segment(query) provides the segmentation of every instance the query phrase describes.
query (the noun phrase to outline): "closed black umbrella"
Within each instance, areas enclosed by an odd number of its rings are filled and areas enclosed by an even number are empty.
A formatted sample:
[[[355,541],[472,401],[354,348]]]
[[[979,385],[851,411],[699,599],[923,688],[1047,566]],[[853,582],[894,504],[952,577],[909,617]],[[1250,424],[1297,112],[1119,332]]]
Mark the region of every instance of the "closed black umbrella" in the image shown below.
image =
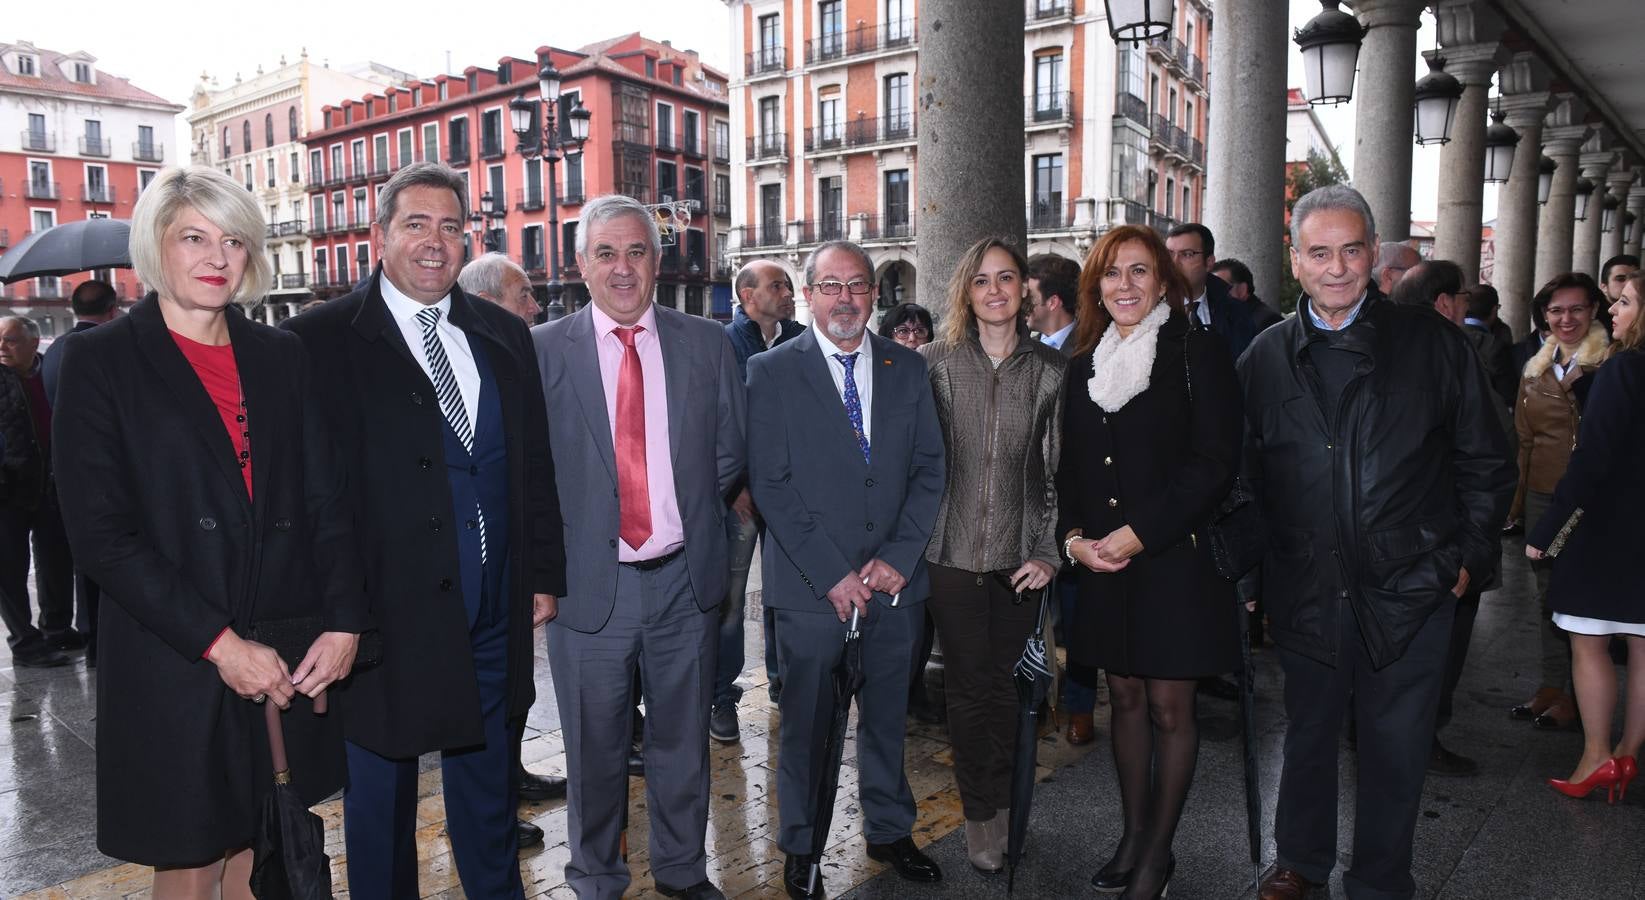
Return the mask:
[[[832,823],[832,811],[838,787],[844,740],[852,700],[864,683],[862,656],[862,634],[859,627],[860,611],[854,608],[844,639],[844,647],[841,657],[832,670],[833,714],[813,788],[814,811],[812,821],[811,870],[808,879],[807,891],[815,895],[819,889],[821,861]]]
[[[1033,794],[1037,759],[1039,711],[1046,698],[1053,679],[1044,638],[1050,590],[1042,589],[1035,633],[1027,639],[1024,653],[1014,669],[1014,679],[1019,701],[1019,721],[1011,782],[1011,801],[1006,858],[1008,865],[1008,894],[1014,886],[1015,869],[1023,854]]]
[[[323,821],[305,805],[292,788],[279,709],[271,702],[266,702],[265,713],[274,771],[274,786],[264,800],[258,828],[253,841],[254,858],[250,884],[253,895],[260,900],[327,900],[332,897],[329,859],[324,851]],[[323,694],[314,700],[315,712],[323,712],[324,698]]]
[[[70,222],[30,234],[0,257],[0,282],[8,283],[34,277],[59,276],[103,268],[131,268],[129,249],[130,222],[126,220],[99,218]]]

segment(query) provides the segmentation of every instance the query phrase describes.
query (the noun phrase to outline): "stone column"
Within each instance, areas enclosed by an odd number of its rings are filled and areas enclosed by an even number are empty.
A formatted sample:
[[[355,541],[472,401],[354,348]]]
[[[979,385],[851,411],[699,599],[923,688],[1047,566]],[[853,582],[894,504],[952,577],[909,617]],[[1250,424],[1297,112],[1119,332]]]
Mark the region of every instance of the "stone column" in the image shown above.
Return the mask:
[[[1251,268],[1258,295],[1276,299],[1286,252],[1271,229],[1284,220],[1286,105],[1280,100],[1285,94],[1288,56],[1296,49],[1289,45],[1287,33],[1288,5],[1280,0],[1219,0],[1211,51],[1213,72],[1224,73],[1211,79],[1211,118],[1205,198],[1205,223],[1217,237],[1219,256],[1240,258]],[[1381,86],[1362,86],[1361,90],[1373,91]]]
[[[1645,183],[1631,189],[1628,196],[1627,209],[1635,215],[1637,222],[1633,231],[1633,239],[1625,244],[1625,252],[1637,256],[1641,254],[1642,244],[1645,237]]]
[[[1603,149],[1605,136],[1596,134],[1589,138],[1578,158],[1582,176],[1594,184],[1594,189],[1587,204],[1585,218],[1574,223],[1573,247],[1568,271],[1585,273],[1597,279],[1603,201],[1608,193],[1606,178],[1616,155],[1614,150]]]
[[[1532,282],[1531,295],[1539,287],[1558,275],[1568,271],[1571,260],[1574,230],[1574,186],[1578,176],[1578,156],[1581,143],[1589,131],[1587,125],[1570,123],[1569,112],[1573,101],[1567,100],[1552,112],[1545,128],[1543,153],[1555,161],[1558,166],[1553,176],[1549,198],[1540,213],[1535,274]]]
[[[1487,92],[1496,67],[1497,44],[1446,47],[1438,53],[1447,61],[1445,69],[1465,86],[1451,130],[1451,140],[1442,146],[1437,194],[1437,222],[1435,230],[1434,257],[1454,261],[1462,268],[1465,284],[1476,281],[1479,267],[1483,202],[1484,150]]]
[[[1638,173],[1634,169],[1618,168],[1610,173],[1607,179],[1608,196],[1618,198],[1618,206],[1613,215],[1613,229],[1609,232],[1601,231],[1600,248],[1596,264],[1596,278],[1605,260],[1623,253],[1625,230],[1623,219],[1630,189]],[[1600,211],[1603,218],[1603,206]]]
[[[1417,31],[1426,2],[1419,0],[1360,0],[1353,9],[1359,21],[1369,28],[1360,50],[1354,100],[1356,109],[1353,183],[1370,205],[1383,241],[1403,241],[1409,238],[1414,122],[1413,100],[1417,47]]]
[[[1026,249],[1023,77],[1025,5],[1019,0],[924,0],[918,22],[920,48],[915,101],[918,120],[917,171],[920,282],[945,285],[964,250],[981,237],[1000,234]]]
[[[1507,123],[1520,135],[1508,181],[1499,187],[1495,233],[1495,262],[1492,279],[1500,300],[1499,317],[1512,328],[1517,339],[1529,329],[1529,302],[1536,288],[1533,282],[1537,249],[1538,189],[1542,128],[1549,98],[1546,92],[1512,94],[1504,98],[1502,104]]]

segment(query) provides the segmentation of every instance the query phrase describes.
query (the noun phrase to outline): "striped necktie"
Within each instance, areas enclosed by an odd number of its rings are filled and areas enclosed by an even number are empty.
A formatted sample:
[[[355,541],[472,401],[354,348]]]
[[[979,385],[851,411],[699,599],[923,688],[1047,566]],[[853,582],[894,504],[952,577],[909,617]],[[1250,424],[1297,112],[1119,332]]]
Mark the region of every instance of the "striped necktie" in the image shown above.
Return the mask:
[[[431,379],[439,399],[440,408],[452,430],[469,453],[473,452],[474,434],[457,381],[451,367],[449,359],[437,332],[437,326],[444,312],[438,307],[428,307],[415,313],[422,330],[423,345]],[[475,511],[479,530],[481,563],[485,565],[487,554],[485,521],[483,511],[477,502]]]

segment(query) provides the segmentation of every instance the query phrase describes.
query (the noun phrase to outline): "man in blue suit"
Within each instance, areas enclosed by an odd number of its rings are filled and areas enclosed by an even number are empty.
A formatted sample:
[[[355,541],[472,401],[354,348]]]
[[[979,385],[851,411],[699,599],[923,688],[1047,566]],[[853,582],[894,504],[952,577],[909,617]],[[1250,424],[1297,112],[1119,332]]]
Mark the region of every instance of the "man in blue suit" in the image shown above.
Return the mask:
[[[1247,305],[1231,295],[1230,285],[1210,272],[1216,262],[1214,237],[1208,228],[1198,223],[1185,223],[1170,230],[1167,237],[1167,247],[1188,284],[1186,307],[1195,328],[1207,328],[1223,338],[1236,361],[1259,331]]]
[[[768,523],[762,561],[764,603],[775,609],[782,688],[778,791],[787,893],[802,900],[822,895],[808,890],[815,782],[833,703],[830,672],[841,656],[845,624],[853,608],[861,613],[865,683],[859,698],[858,752],[859,790],[868,855],[913,881],[938,882],[942,872],[910,839],[917,810],[903,768],[904,726],[914,643],[922,633],[928,578],[924,558],[945,483],[944,447],[923,357],[865,329],[876,297],[871,260],[856,244],[840,241],[822,244],[807,260],[803,288],[814,315],[813,328],[749,361],[749,474],[753,499]]]

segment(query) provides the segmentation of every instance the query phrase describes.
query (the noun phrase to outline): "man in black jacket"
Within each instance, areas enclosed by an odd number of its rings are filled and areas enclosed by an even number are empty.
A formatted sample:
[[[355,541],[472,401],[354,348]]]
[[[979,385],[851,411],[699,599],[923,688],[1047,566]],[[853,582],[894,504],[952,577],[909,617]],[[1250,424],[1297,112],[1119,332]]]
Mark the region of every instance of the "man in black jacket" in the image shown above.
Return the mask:
[[[1228,284],[1230,296],[1244,303],[1252,319],[1256,331],[1259,332],[1283,321],[1285,317],[1255,294],[1253,275],[1248,266],[1236,258],[1218,258],[1211,267],[1211,273]]]
[[[1297,316],[1260,334],[1239,364],[1247,421],[1246,474],[1269,524],[1270,542],[1261,578],[1273,636],[1286,677],[1285,704],[1289,722],[1275,828],[1278,859],[1259,887],[1260,900],[1298,900],[1327,882],[1337,857],[1337,749],[1350,695],[1358,733],[1359,768],[1353,852],[1345,883],[1349,897],[1411,897],[1416,889],[1410,870],[1415,820],[1434,733],[1456,597],[1494,572],[1500,552],[1497,537],[1516,480],[1489,386],[1462,332],[1427,310],[1392,304],[1370,285],[1377,245],[1371,210],[1356,190],[1330,185],[1299,199],[1292,218],[1292,264],[1304,291]]]
[[[541,381],[528,331],[517,316],[457,288],[466,205],[464,176],[438,163],[414,163],[395,173],[379,196],[372,234],[380,265],[364,287],[283,323],[303,339],[325,385],[325,411],[347,460],[372,616],[382,635],[382,662],[350,676],[343,719],[349,772],[344,808],[349,884],[353,897],[386,900],[418,895],[415,843],[418,755],[441,751],[447,829],[465,896],[490,900],[524,900],[518,863],[510,720],[525,715],[534,698],[532,628],[553,617],[566,584],[563,538]]]
[[[1228,283],[1209,272],[1216,261],[1214,236],[1208,228],[1198,223],[1186,223],[1172,228],[1165,242],[1178,268],[1188,283],[1186,309],[1195,327],[1207,328],[1223,337],[1234,359],[1239,359],[1258,331],[1246,305],[1231,296]]]

